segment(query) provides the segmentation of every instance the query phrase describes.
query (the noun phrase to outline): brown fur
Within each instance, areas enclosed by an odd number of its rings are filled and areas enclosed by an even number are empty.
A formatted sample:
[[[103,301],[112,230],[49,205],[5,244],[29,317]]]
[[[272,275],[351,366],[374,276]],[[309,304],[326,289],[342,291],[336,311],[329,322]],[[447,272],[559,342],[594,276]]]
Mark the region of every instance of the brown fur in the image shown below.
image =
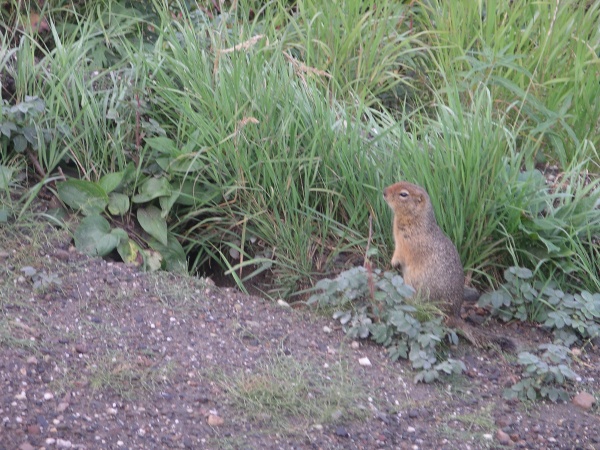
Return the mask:
[[[465,323],[460,316],[465,290],[464,284],[465,280],[463,267],[457,249],[450,239],[446,236],[437,224],[429,195],[422,187],[406,182],[399,182],[386,188],[383,193],[384,199],[394,212],[393,227],[393,234],[395,245],[394,253],[391,261],[392,266],[401,268],[403,277],[406,283],[415,289],[418,297],[429,301],[438,302],[448,317],[449,326],[459,328],[467,339],[478,346],[487,343],[495,343],[507,348],[515,346],[505,339],[489,336]]]

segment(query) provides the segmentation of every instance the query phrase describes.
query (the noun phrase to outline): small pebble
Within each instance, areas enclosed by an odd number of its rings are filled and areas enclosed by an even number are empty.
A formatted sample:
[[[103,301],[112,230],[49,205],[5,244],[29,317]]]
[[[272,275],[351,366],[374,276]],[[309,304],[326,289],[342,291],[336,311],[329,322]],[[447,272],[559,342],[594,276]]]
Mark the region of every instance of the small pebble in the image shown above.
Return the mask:
[[[500,429],[498,429],[496,433],[496,438],[498,442],[502,445],[508,445],[512,443],[512,441],[507,433]]]
[[[69,403],[67,402],[62,402],[58,404],[57,408],[57,412],[63,412],[69,407]]]
[[[590,410],[595,402],[594,396],[586,392],[581,392],[575,396],[572,400],[573,404],[585,410]]]
[[[359,364],[362,366],[370,366],[372,365],[369,359],[370,358],[364,357],[359,359]]]
[[[340,437],[349,437],[349,434],[345,427],[341,426],[337,426],[335,430],[335,434]]]
[[[210,414],[208,417],[207,421],[208,425],[213,426],[220,426],[224,424],[224,419],[216,415]]]

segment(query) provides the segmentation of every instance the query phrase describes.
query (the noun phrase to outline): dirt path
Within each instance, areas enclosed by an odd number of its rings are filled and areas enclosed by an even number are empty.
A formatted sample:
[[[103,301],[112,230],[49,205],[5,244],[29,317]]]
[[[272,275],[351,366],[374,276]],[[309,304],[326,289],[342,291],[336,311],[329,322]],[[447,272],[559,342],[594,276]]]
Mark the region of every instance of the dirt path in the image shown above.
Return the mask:
[[[310,311],[300,311],[217,287],[198,279],[161,274],[145,274],[125,265],[87,258],[72,250],[68,234],[34,226],[19,231],[6,227],[0,231],[0,449],[78,448],[83,449],[146,449],[179,448],[202,449],[362,449],[385,448],[414,449],[474,449],[499,448],[504,438],[512,447],[532,449],[600,449],[600,418],[597,406],[588,413],[570,403],[555,404],[507,402],[501,392],[519,374],[508,358],[461,345],[455,352],[469,368],[466,374],[431,385],[414,385],[407,363],[391,363],[382,348],[366,342],[348,342],[332,320]],[[582,387],[598,396],[600,383],[598,355],[587,355],[575,370],[584,376]],[[547,336],[530,330],[512,329],[522,342],[544,340]],[[366,356],[371,365],[358,364]]]

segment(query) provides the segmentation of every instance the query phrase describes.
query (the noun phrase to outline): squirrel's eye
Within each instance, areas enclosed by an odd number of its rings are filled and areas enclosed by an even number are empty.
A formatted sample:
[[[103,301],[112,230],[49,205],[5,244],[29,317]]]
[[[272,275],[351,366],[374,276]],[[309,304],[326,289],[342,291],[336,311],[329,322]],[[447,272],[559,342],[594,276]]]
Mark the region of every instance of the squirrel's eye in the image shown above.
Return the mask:
[[[400,196],[404,198],[407,197],[408,197],[408,192],[404,191],[401,191],[399,194]]]

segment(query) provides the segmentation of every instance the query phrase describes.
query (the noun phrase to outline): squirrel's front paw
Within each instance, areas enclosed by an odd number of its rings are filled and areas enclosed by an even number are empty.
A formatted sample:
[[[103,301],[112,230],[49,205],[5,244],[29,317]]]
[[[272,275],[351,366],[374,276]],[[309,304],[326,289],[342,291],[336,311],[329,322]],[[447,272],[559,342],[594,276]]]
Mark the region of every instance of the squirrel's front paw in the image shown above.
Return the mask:
[[[401,266],[401,262],[398,258],[394,257],[393,257],[391,261],[391,264],[393,268],[397,268],[397,267]]]

